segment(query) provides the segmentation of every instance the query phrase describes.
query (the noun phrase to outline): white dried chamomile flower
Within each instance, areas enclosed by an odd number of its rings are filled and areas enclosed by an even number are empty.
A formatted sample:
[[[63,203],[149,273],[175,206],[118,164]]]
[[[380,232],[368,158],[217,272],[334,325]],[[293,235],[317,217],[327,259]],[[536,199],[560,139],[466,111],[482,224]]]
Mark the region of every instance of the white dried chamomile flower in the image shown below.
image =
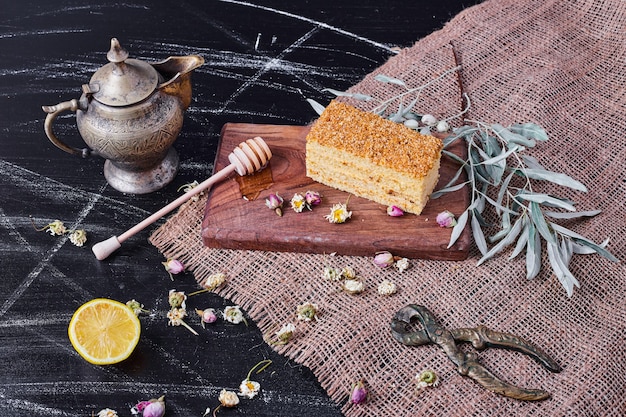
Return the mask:
[[[415,377],[417,381],[417,389],[419,390],[430,387],[435,387],[439,385],[439,378],[435,371],[431,370],[425,370],[418,373]]]
[[[292,338],[296,329],[295,325],[291,323],[284,325],[276,332],[277,344],[283,345],[289,342]]]
[[[204,282],[202,286],[209,291],[212,291],[223,285],[226,279],[226,274],[222,273],[223,272],[219,272],[209,276]]]
[[[239,387],[240,391],[240,395],[246,398],[251,399],[255,397],[259,392],[261,387],[259,382],[246,379],[241,382]]]
[[[108,408],[104,408],[106,409],[103,409],[98,412],[97,417],[118,417],[118,413],[114,410]]]
[[[346,292],[350,294],[358,294],[364,291],[365,287],[363,282],[361,280],[357,279],[348,279],[344,281],[342,285],[342,289]]]
[[[344,222],[351,218],[352,212],[347,210],[347,204],[341,203],[337,203],[332,206],[330,214],[325,216],[325,217],[330,223],[334,223],[339,224]]]
[[[389,280],[383,280],[378,286],[378,293],[382,295],[391,295],[395,293],[396,293],[396,284]]]
[[[405,270],[409,267],[409,260],[406,258],[400,258],[402,259],[398,259],[395,263],[395,265],[399,272],[403,272]]]
[[[352,267],[348,266],[347,266],[343,268],[341,272],[341,276],[348,280],[353,280],[357,278],[357,277],[356,273]]]
[[[85,230],[81,229],[77,229],[72,232],[69,236],[69,238],[70,242],[76,246],[81,247],[86,243],[87,239],[87,235]]]
[[[291,208],[297,213],[301,213],[307,205],[306,201],[304,196],[296,192],[290,201]]]
[[[224,319],[229,322],[234,324],[238,324],[245,321],[244,315],[239,306],[226,306],[223,312]]]
[[[297,317],[299,320],[308,322],[313,320],[317,320],[318,305],[308,302],[297,306]]]
[[[342,271],[341,271],[336,268],[334,268],[329,266],[325,266],[323,272],[323,278],[329,281],[337,281],[341,280],[342,276]]]

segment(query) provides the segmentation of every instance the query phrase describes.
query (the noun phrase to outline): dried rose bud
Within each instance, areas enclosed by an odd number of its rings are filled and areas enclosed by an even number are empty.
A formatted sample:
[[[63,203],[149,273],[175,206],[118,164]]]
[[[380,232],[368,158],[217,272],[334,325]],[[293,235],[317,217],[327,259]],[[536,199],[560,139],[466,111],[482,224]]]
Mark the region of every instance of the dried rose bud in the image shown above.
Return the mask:
[[[137,404],[134,408],[139,412],[141,412],[143,417],[162,417],[165,413],[165,407],[164,396],[162,396],[158,399],[152,399],[149,401],[143,401]]]
[[[387,207],[387,214],[392,217],[397,217],[402,216],[404,215],[404,211],[400,208],[394,205]]]
[[[305,194],[305,199],[308,205],[311,206],[315,206],[320,204],[321,202],[321,196],[318,192],[314,191],[307,191]]]
[[[437,215],[436,220],[440,227],[444,227],[449,228],[454,227],[457,223],[454,214],[449,211],[445,210]]]
[[[196,309],[196,313],[200,316],[201,320],[201,322],[204,326],[205,323],[209,324],[213,323],[217,320],[217,316],[216,312],[213,308],[209,308],[204,310]]]
[[[363,381],[364,380],[359,380],[353,387],[350,399],[351,403],[356,404],[360,404],[366,402],[368,396],[368,392]]]
[[[219,396],[219,400],[222,406],[227,407],[234,407],[238,405],[240,401],[236,393],[232,391],[228,391],[224,389],[220,392]]]
[[[265,201],[267,207],[275,211],[278,216],[282,216],[282,214],[283,198],[281,197],[277,194],[271,193]]]
[[[395,260],[394,261],[394,257],[390,252],[386,251],[381,251],[383,252],[377,252],[373,260],[374,264],[382,268],[385,268],[390,266],[394,264]]]
[[[167,262],[162,262],[162,264],[172,280],[173,280],[173,274],[178,274],[184,272],[185,268],[184,264],[176,259],[171,259],[171,258],[166,261]]]

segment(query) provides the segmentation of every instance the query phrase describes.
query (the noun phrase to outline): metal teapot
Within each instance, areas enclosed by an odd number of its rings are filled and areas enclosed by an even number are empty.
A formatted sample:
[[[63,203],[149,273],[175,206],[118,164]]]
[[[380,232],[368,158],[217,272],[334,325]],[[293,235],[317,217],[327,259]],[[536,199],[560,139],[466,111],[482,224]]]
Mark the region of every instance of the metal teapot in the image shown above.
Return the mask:
[[[67,152],[85,158],[91,155],[99,155],[106,159],[104,166],[104,176],[112,187],[124,193],[143,194],[158,190],[172,181],[178,170],[179,158],[172,146],[182,128],[184,112],[191,103],[191,84],[190,77],[193,70],[204,63],[204,59],[196,55],[172,57],[160,62],[151,64],[140,60],[130,58],[117,39],[113,37],[107,57],[109,62],[94,73],[88,84],[83,84],[81,97],[52,106],[42,106],[43,110],[48,113],[44,125],[46,135],[54,145]],[[76,112],[76,121],[79,132],[88,148],[80,149],[67,145],[54,134],[52,127],[57,116],[66,111]]]

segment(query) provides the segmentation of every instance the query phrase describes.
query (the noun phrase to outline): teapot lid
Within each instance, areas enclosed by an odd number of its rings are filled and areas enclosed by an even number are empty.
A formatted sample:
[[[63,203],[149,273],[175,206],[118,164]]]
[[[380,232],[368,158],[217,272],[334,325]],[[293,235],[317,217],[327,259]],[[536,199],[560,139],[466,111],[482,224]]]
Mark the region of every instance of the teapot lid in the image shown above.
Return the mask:
[[[154,92],[159,82],[159,74],[150,64],[136,59],[129,59],[127,51],[123,49],[116,38],[111,38],[111,47],[107,55],[108,63],[96,71],[91,78],[89,84],[82,87],[85,93],[91,93],[96,100],[106,105],[115,106],[124,106],[134,104],[146,98]]]

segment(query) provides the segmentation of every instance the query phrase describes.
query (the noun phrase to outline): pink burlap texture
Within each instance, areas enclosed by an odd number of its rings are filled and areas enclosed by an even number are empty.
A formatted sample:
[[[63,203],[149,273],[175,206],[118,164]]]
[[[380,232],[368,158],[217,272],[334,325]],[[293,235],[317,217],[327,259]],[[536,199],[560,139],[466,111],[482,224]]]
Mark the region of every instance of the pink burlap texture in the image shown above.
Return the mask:
[[[179,259],[189,266],[199,283],[217,271],[226,271],[229,283],[218,293],[243,306],[265,334],[270,335],[285,323],[297,324],[297,338],[276,350],[311,368],[331,397],[344,406],[346,416],[475,415],[555,415],[586,416],[626,414],[626,269],[624,265],[626,226],[626,140],[626,3],[622,1],[492,0],[463,11],[442,29],[399,53],[351,90],[386,99],[394,93],[393,86],[381,84],[372,78],[379,73],[404,79],[410,85],[419,86],[455,66],[453,48],[462,67],[460,74],[462,88],[472,99],[468,118],[505,124],[532,121],[544,126],[551,139],[531,152],[548,169],[572,176],[589,186],[588,193],[570,192],[568,196],[578,203],[578,210],[602,209],[602,214],[589,220],[565,222],[566,226],[599,243],[610,236],[609,250],[622,261],[616,264],[596,255],[575,256],[570,268],[582,285],[569,299],[544,258],[541,274],[534,280],[526,280],[524,259],[509,261],[506,253],[478,267],[479,252],[473,248],[467,261],[455,262],[414,260],[405,272],[375,268],[370,258],[206,249],[199,234],[206,199],[187,204],[152,235],[151,240],[166,256]],[[397,310],[410,302],[426,305],[447,328],[482,325],[523,336],[544,349],[564,367],[562,373],[552,374],[521,353],[492,349],[480,353],[481,362],[503,380],[526,388],[542,388],[552,393],[552,399],[540,402],[523,402],[495,395],[459,373],[438,346],[406,347],[392,340],[388,323]],[[439,115],[457,113],[462,103],[457,75],[453,72],[424,93],[419,109]],[[367,291],[357,296],[338,291],[338,285],[321,278],[324,266],[352,267],[365,279]],[[425,368],[435,369],[441,377],[441,385],[416,395],[414,375]],[[371,394],[368,403],[354,406],[346,403],[350,384],[364,377]],[[310,323],[296,322],[295,307],[309,300],[320,307],[319,321]],[[397,282],[398,293],[390,297],[377,294],[376,285],[385,278]]]

